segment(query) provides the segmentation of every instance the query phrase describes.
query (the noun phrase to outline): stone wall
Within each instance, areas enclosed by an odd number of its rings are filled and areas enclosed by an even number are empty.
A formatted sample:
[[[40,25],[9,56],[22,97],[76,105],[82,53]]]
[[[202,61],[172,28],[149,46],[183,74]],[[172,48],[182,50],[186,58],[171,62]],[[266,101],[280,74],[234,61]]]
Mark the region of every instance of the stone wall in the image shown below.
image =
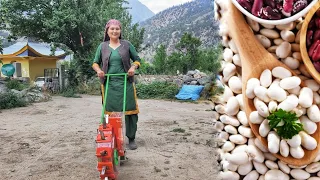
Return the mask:
[[[206,74],[197,70],[193,70],[195,71],[188,71],[188,73],[184,75],[175,75],[177,76],[169,75],[138,75],[135,77],[136,81],[137,84],[141,83],[145,84],[149,84],[153,82],[172,82],[178,85],[178,86],[182,86],[183,84],[190,85],[204,85],[210,82],[210,77]]]

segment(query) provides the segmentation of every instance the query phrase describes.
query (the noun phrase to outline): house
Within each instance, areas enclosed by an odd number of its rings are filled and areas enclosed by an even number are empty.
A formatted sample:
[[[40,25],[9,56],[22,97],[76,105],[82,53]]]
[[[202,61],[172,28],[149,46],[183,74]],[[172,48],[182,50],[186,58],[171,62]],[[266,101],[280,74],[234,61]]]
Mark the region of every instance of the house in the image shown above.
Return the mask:
[[[57,61],[64,60],[67,56],[66,52],[58,48],[54,53],[54,55],[51,55],[52,53],[50,45],[45,43],[33,42],[25,41],[23,42],[17,42],[10,46],[3,49],[3,55],[0,54],[0,58],[3,64],[12,64],[16,67],[16,71],[13,77],[23,77],[30,78],[31,81],[34,81],[37,77],[41,77],[45,76],[43,72],[47,69],[53,69],[57,68]],[[5,75],[1,74],[2,78]],[[1,63],[0,66],[1,69]]]

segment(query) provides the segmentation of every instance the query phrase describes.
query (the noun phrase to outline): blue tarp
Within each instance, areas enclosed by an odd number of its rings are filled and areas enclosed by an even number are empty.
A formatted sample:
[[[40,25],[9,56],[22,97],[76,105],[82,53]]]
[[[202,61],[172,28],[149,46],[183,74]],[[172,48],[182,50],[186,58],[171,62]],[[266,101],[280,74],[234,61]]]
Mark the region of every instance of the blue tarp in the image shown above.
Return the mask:
[[[180,100],[186,100],[190,99],[192,100],[196,100],[200,98],[200,95],[202,91],[204,88],[204,86],[192,85],[183,85],[179,92],[175,97]]]

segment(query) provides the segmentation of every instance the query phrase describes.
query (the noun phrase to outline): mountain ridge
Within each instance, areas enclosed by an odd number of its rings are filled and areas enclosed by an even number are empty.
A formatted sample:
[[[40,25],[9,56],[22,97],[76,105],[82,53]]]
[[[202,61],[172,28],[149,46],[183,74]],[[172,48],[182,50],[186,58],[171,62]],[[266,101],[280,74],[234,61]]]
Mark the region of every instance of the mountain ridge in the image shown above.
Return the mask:
[[[140,23],[141,28],[145,28],[145,32],[143,45],[144,49],[138,54],[145,59],[151,63],[156,49],[160,44],[164,44],[167,48],[167,53],[171,54],[170,53],[174,51],[174,47],[179,41],[184,32],[190,33],[201,40],[202,44],[201,48],[209,48],[214,46],[220,41],[218,33],[218,23],[214,19],[214,6],[212,0],[196,0],[171,7]]]
[[[131,8],[127,10],[129,11],[129,12],[132,16],[132,23],[138,23],[140,22],[148,19],[155,15],[150,9],[139,1],[137,0],[126,0],[130,3],[123,6]]]

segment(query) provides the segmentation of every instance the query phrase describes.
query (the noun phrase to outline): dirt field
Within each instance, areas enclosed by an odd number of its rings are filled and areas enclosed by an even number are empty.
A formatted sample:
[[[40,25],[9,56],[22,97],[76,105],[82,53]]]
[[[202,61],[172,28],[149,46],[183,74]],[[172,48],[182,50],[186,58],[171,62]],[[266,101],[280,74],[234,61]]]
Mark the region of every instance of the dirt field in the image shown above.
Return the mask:
[[[99,178],[96,168],[95,146],[94,142],[101,110],[100,97],[94,96],[84,96],[78,99],[58,97],[54,97],[52,101],[37,104],[27,107],[10,110],[3,110],[0,114],[0,179],[9,180],[94,180]],[[120,180],[214,180],[218,171],[216,167],[217,161],[214,155],[214,141],[211,122],[212,112],[207,111],[211,105],[204,103],[186,103],[152,100],[139,100],[140,112],[139,117],[137,139],[138,149],[134,151],[127,150],[128,161],[120,168]],[[171,132],[177,128],[181,128],[186,132]]]

